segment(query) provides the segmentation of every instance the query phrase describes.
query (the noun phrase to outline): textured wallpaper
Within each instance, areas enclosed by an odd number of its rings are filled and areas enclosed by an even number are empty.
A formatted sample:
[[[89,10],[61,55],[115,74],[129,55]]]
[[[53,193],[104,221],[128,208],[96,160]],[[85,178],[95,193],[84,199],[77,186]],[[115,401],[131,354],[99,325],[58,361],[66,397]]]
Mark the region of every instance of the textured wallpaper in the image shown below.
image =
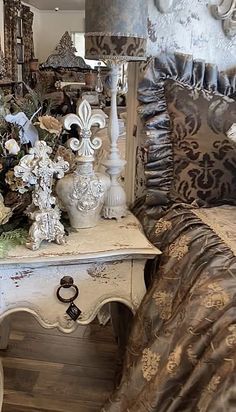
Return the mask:
[[[215,20],[212,16],[209,8],[210,4],[217,4],[218,0],[174,0],[175,5],[172,12],[168,14],[161,14],[154,4],[154,0],[148,0],[149,10],[149,14],[148,29],[149,33],[148,54],[155,56],[161,51],[176,51],[193,54],[194,58],[201,58],[209,62],[218,64],[220,69],[225,69],[236,65],[236,37],[231,40],[226,37],[222,29],[221,21]]]

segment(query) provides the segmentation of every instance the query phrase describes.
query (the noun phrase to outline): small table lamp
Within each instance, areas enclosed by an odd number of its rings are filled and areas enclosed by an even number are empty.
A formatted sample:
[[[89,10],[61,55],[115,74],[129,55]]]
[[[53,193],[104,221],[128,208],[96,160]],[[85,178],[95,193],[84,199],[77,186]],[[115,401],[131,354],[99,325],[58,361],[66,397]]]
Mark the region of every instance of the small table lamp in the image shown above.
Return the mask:
[[[128,61],[138,61],[146,59],[147,27],[147,2],[142,0],[86,0],[85,5],[85,56],[87,59],[102,60],[111,68],[111,109],[109,126],[110,150],[107,160],[104,163],[111,180],[111,185],[106,197],[103,213],[104,218],[114,218],[118,219],[126,215],[127,211],[126,198],[125,192],[119,181],[119,177],[122,170],[125,165],[126,161],[121,158],[117,145],[117,141],[119,136],[119,130],[117,110],[117,92],[119,69],[121,64]]]

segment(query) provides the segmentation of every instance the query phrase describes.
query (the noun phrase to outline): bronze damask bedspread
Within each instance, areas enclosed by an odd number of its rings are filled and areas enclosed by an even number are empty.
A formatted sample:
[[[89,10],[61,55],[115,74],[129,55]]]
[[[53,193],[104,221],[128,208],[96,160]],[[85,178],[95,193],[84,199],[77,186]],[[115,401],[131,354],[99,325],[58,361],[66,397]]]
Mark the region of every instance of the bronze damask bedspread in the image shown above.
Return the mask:
[[[191,210],[190,206],[176,205],[164,211],[164,207],[147,208],[142,206],[138,214],[141,221],[150,240],[164,252],[158,261],[152,264],[152,285],[147,293],[135,318],[128,346],[123,376],[120,387],[102,411],[111,412],[229,412],[236,411],[236,258],[232,242],[230,247],[205,223],[200,218],[201,209]],[[216,209],[218,222],[220,227],[220,214],[224,215],[224,224],[230,226],[235,219],[236,207],[224,208]]]

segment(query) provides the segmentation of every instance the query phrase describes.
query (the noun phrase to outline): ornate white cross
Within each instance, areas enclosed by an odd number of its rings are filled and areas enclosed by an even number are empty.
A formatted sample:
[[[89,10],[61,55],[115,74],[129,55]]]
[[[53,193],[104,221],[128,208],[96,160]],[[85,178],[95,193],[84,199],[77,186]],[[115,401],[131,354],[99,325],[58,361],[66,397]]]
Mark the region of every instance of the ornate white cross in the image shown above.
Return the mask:
[[[55,162],[51,160],[49,156],[52,152],[52,149],[46,145],[45,141],[38,141],[33,149],[31,148],[28,155],[24,156],[19,163],[14,169],[15,176],[21,178],[28,187],[34,186],[34,189],[32,197],[32,203],[28,211],[29,218],[34,221],[29,231],[29,237],[26,246],[31,249],[35,250],[38,249],[43,240],[54,241],[59,244],[63,244],[65,242],[64,233],[64,228],[60,221],[60,211],[56,204],[56,200],[52,193],[53,177],[57,176],[59,179],[63,177],[65,172],[69,170],[69,164],[60,158]]]

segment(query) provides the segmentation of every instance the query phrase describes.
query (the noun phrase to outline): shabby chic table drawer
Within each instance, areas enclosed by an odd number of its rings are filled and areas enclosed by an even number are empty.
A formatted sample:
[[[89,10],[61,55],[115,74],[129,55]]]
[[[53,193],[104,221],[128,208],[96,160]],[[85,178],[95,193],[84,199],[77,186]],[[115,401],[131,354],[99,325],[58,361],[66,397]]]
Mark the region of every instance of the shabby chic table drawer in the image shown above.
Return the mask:
[[[0,304],[0,316],[6,316],[13,312],[23,310],[30,312],[36,317],[43,326],[48,328],[57,327],[64,332],[71,332],[76,325],[66,314],[69,304],[60,302],[57,297],[57,292],[61,279],[65,276],[71,276],[80,293],[74,302],[81,312],[81,314],[78,319],[78,323],[85,324],[90,323],[95,317],[104,304],[113,301],[120,301],[130,307],[132,311],[136,310],[145,292],[145,288],[143,274],[145,259],[135,260],[130,259],[128,260],[107,261],[96,263],[92,262],[87,264],[44,265],[36,264],[32,266],[28,265],[18,265],[17,269],[13,266],[5,266],[4,269],[0,269],[0,285],[1,289]],[[67,298],[73,296],[73,288],[61,290],[63,297]],[[133,277],[135,277],[135,282],[131,282]]]

